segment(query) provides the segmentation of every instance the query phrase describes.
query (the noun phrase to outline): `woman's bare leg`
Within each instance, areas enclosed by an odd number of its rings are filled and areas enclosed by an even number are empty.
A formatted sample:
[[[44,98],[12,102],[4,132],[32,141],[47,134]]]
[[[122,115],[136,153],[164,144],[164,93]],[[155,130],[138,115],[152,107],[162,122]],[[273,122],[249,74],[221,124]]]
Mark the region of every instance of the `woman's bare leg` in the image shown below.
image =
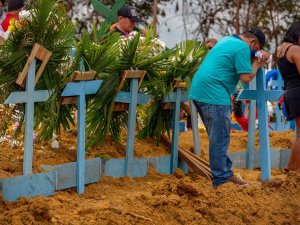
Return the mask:
[[[296,120],[296,139],[292,147],[291,154],[288,165],[287,166],[287,170],[290,171],[296,172],[300,172],[300,117],[298,117],[294,120]]]

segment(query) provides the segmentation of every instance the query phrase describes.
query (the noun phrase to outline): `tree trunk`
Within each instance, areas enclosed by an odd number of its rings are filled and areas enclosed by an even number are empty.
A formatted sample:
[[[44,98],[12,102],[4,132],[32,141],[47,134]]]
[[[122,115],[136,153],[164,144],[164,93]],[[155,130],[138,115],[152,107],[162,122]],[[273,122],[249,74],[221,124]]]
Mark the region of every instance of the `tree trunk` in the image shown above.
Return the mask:
[[[158,0],[154,0],[153,3],[153,20],[152,25],[156,31],[157,22],[158,8]]]
[[[249,28],[250,14],[250,13],[252,9],[251,10],[252,5],[251,1],[248,0],[247,3],[247,13],[245,19],[245,21],[244,30],[248,30]]]
[[[277,50],[279,45],[278,36],[279,34],[277,26],[275,20],[276,19],[274,13],[273,15],[274,5],[275,3],[271,0],[267,3],[269,3],[268,7],[270,15],[270,20],[272,27],[273,32],[270,32],[270,36],[273,35],[275,46],[275,50],[273,55],[273,59],[274,59],[272,63],[273,63],[272,67],[276,67],[277,61]]]
[[[240,19],[240,15],[241,1],[243,0],[236,0],[237,7],[236,9],[236,13],[235,17],[236,15],[235,22],[235,29],[237,34],[240,34],[240,22],[239,17]]]
[[[72,11],[73,5],[73,1],[71,0],[67,0],[66,7],[67,12],[69,12],[71,17],[72,15],[73,17],[73,9]]]

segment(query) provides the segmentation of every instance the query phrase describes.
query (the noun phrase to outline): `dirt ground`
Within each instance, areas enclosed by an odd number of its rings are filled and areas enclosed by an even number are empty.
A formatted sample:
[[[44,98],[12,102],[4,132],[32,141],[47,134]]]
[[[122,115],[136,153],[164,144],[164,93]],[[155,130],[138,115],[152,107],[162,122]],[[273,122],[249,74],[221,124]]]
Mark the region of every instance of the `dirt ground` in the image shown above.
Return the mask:
[[[21,198],[17,202],[9,203],[0,197],[0,224],[120,224],[207,224],[211,225],[232,224],[253,224],[264,225],[271,224],[300,225],[300,174],[291,173],[285,176],[281,170],[272,170],[273,179],[263,185],[259,182],[260,171],[233,170],[251,183],[248,187],[242,187],[229,183],[223,185],[216,189],[212,188],[211,183],[204,178],[190,171],[189,175],[185,175],[178,169],[174,175],[161,175],[149,167],[149,176],[142,178],[130,178],[126,177],[116,179],[104,176],[99,182],[86,186],[84,195],[77,195],[75,188],[56,192],[54,196],[48,197],[41,196],[30,199]],[[51,143],[36,142],[34,149],[34,160],[33,169],[34,173],[43,171],[40,165],[57,165],[76,160],[76,135],[71,132],[58,137],[60,145],[59,149],[51,149]],[[23,145],[13,147],[6,141],[1,141],[0,146],[0,178],[22,175]],[[140,157],[164,155],[168,154],[168,149],[162,146],[156,147],[151,140],[135,141],[135,156]],[[104,146],[91,149],[87,154],[87,158],[98,156],[105,157],[124,157],[125,149],[119,147],[108,138]],[[270,142],[272,148],[291,148],[293,141],[293,132],[270,132]],[[247,132],[232,131],[230,151],[244,151],[247,147]],[[192,133],[188,131],[180,134],[180,146],[185,149],[193,150]],[[208,146],[207,137],[204,131],[200,130],[200,139],[203,158],[208,159]],[[124,143],[127,136],[124,134]]]

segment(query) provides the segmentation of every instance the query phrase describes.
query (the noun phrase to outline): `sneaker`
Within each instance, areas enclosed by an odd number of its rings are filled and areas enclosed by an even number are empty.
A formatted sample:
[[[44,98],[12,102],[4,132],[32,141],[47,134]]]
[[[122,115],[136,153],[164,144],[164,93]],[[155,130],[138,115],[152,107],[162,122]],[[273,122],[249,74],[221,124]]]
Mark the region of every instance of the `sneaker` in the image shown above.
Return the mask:
[[[249,186],[249,183],[248,183],[242,179],[238,178],[233,175],[234,176],[229,177],[227,181],[227,182],[231,182],[237,184],[241,186]]]

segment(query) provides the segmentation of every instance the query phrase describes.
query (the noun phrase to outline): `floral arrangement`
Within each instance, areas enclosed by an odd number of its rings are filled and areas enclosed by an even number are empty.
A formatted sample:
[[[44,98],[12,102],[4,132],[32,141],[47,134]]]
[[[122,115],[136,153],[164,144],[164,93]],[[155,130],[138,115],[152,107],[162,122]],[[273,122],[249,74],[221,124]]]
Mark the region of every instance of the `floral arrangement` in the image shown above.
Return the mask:
[[[140,38],[139,44],[140,48],[145,46],[145,42],[149,45],[151,46],[151,50],[149,54],[149,57],[156,56],[163,53],[166,49],[166,45],[163,41],[156,37],[151,37],[150,43],[148,40],[147,42],[147,38],[141,34],[139,38]],[[140,33],[136,31],[132,31],[128,36],[121,36],[121,44],[126,44],[126,42],[130,42],[133,41],[134,37]],[[152,33],[152,28],[149,28],[150,30],[145,33],[149,32]],[[139,48],[139,46],[137,50],[138,52]]]

